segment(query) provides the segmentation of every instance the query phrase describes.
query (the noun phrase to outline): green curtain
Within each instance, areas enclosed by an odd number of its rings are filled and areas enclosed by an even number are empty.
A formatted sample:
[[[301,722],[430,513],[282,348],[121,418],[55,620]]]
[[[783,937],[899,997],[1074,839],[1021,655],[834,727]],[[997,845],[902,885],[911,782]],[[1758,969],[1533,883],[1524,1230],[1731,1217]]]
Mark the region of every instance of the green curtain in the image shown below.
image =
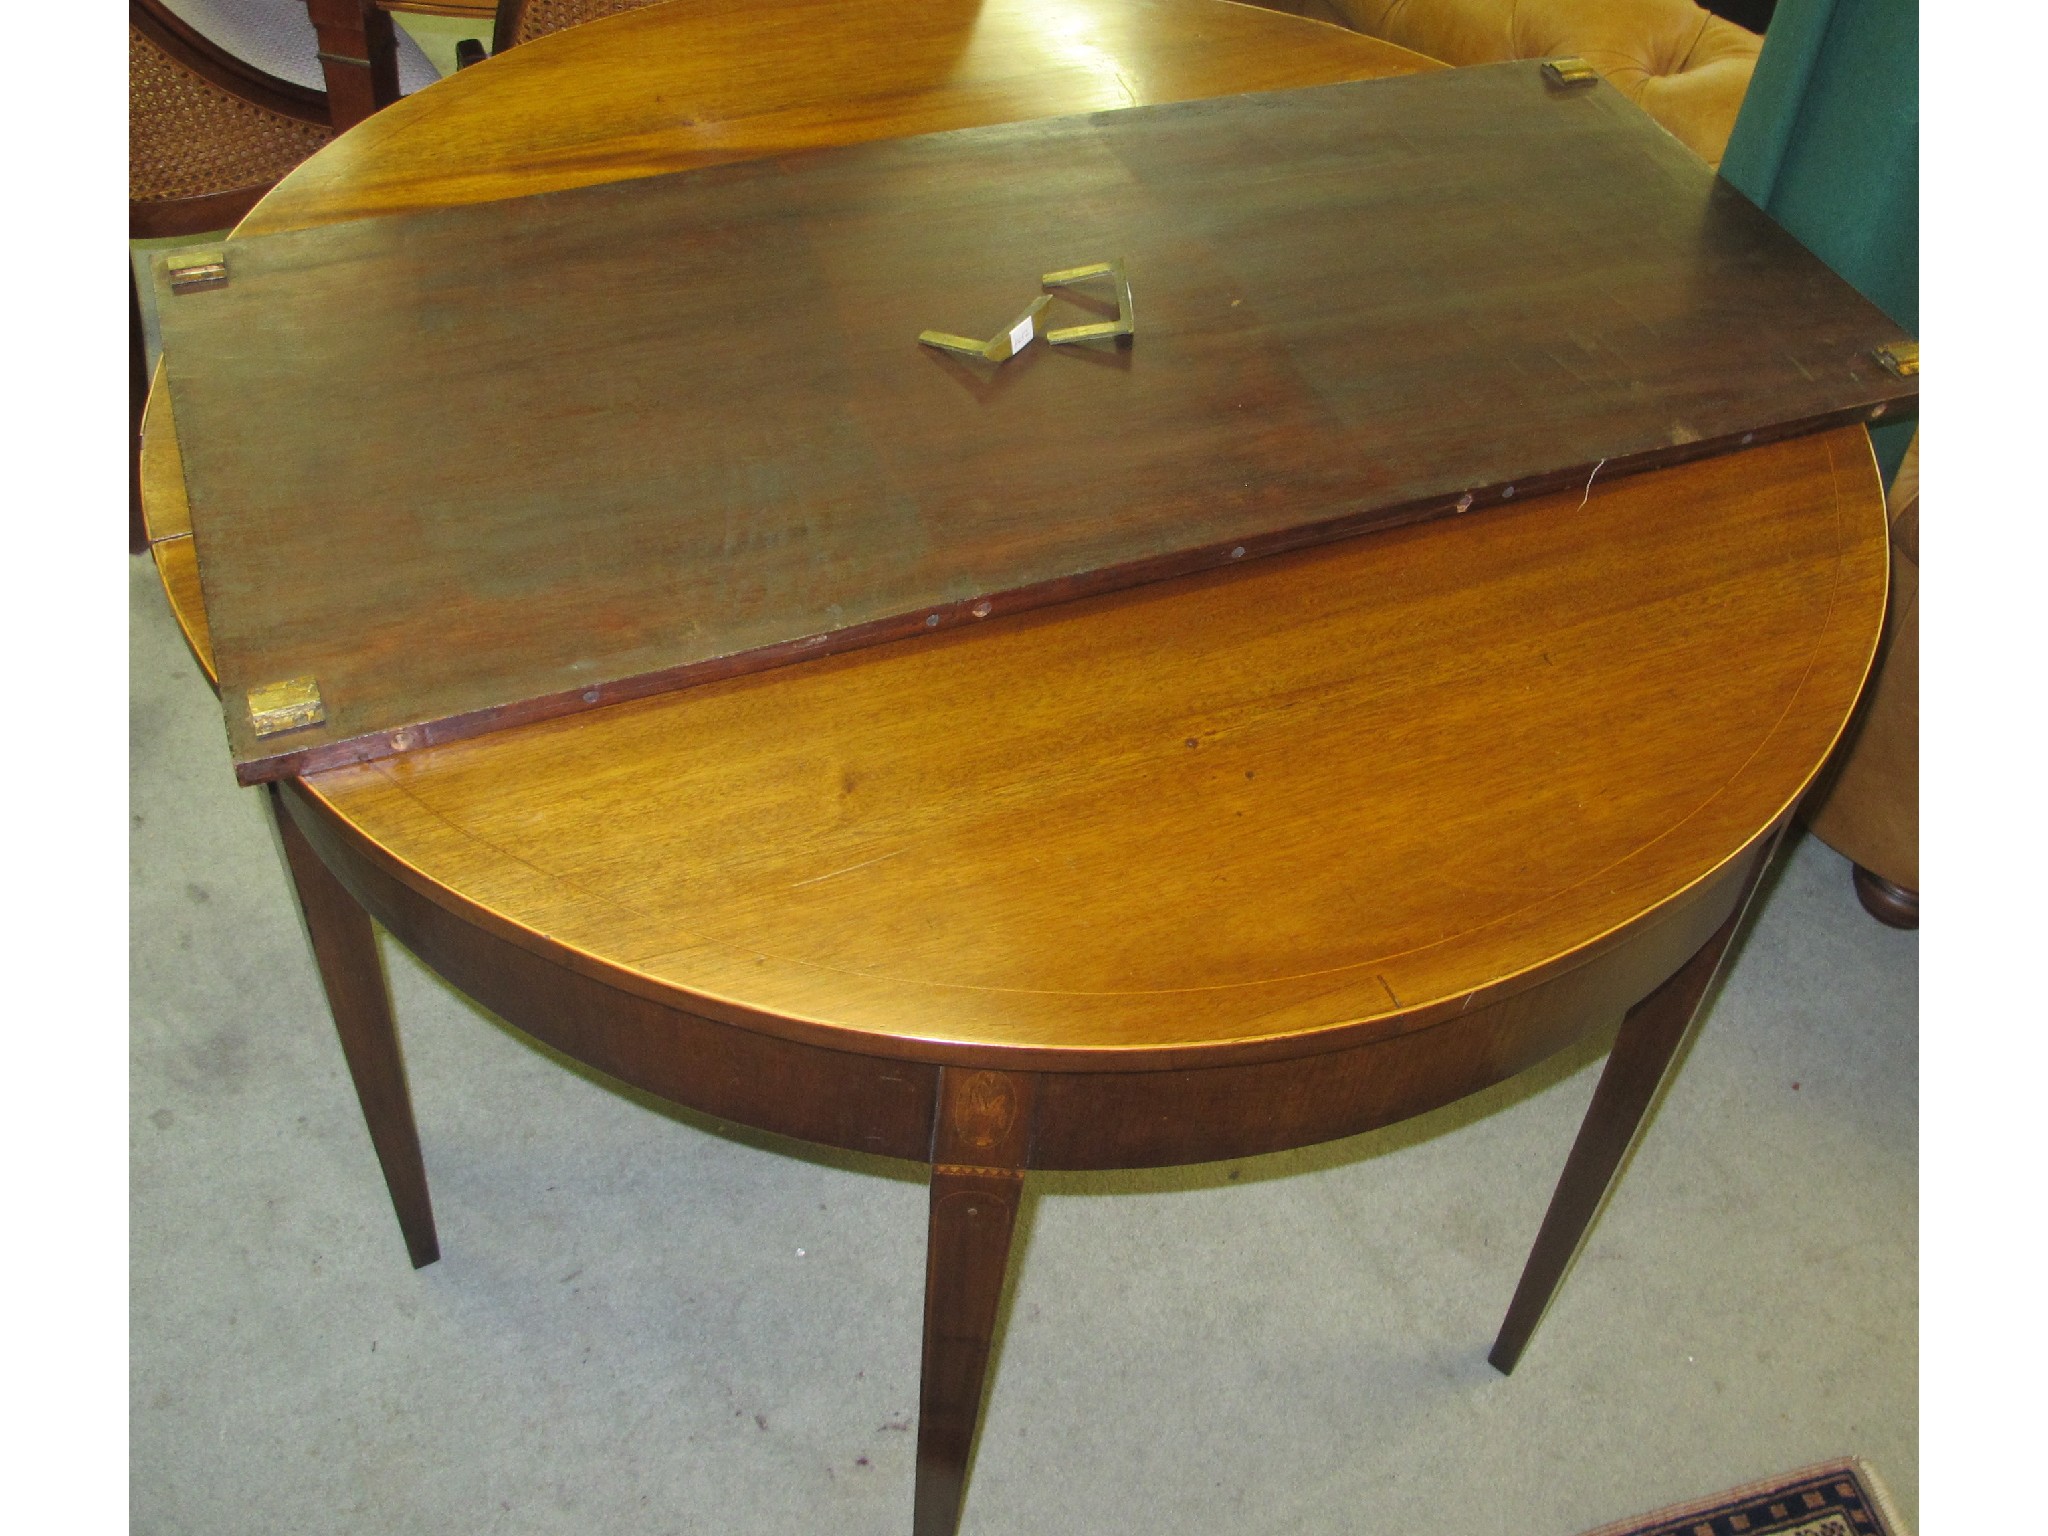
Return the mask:
[[[1910,334],[1918,332],[1918,0],[1780,0],[1719,172]],[[1872,434],[1887,483],[1906,451],[1915,424],[1909,421],[1882,427]]]

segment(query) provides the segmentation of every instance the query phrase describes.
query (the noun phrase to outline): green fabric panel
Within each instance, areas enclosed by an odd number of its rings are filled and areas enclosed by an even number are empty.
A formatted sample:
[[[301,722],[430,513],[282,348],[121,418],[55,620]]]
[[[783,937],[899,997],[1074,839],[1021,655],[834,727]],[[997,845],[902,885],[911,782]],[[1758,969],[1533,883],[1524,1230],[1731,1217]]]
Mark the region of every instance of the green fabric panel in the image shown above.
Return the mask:
[[[1907,420],[1870,429],[1869,433],[1884,484],[1889,487],[1909,448],[1918,425],[1917,420]]]
[[[1719,172],[1910,334],[1918,330],[1918,0],[1780,0]],[[1872,434],[1887,481],[1896,469],[1911,434],[1909,423]]]
[[[1757,205],[1768,210],[1781,165],[1798,125],[1801,105],[1827,33],[1834,0],[1780,0],[1719,168],[1719,173]]]

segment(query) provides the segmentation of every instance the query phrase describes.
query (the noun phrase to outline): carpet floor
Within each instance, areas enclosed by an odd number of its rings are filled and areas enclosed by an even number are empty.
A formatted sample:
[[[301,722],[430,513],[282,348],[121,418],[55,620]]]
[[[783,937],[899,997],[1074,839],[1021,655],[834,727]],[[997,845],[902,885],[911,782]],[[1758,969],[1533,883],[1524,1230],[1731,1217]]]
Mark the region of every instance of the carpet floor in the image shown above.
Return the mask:
[[[385,945],[446,1257],[419,1273],[407,1265],[258,794],[233,785],[219,715],[143,558],[131,570],[131,1504],[141,1536],[905,1532],[909,1521],[925,1207],[918,1167],[803,1148],[660,1106],[563,1066]],[[1293,1154],[1165,1172],[1036,1178],[962,1532],[1391,1533],[1558,1536],[1797,1464],[1856,1453],[1882,1467],[1909,1522],[1916,1497],[1917,936],[1879,928],[1857,908],[1842,859],[1802,839],[1773,874],[1760,915],[1632,1164],[1513,1378],[1484,1358],[1589,1095],[1605,1038],[1421,1121]]]

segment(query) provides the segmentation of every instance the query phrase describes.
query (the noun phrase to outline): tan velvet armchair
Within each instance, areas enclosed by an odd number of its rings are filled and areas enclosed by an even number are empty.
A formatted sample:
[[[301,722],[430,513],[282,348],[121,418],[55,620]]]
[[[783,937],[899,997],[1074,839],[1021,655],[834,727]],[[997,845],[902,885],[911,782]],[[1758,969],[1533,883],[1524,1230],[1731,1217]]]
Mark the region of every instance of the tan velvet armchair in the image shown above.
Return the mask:
[[[1299,0],[1279,0],[1278,8],[1332,21],[1457,66],[1527,58],[1583,56],[1610,82],[1710,164],[1719,164],[1762,46],[1758,35],[1712,14],[1690,0]]]
[[[1894,480],[1888,497],[1893,563],[1889,608],[1877,663],[1858,714],[1822,779],[1803,804],[1802,813],[1814,834],[1853,862],[1856,892],[1869,913],[1892,927],[1918,927],[1918,436]]]

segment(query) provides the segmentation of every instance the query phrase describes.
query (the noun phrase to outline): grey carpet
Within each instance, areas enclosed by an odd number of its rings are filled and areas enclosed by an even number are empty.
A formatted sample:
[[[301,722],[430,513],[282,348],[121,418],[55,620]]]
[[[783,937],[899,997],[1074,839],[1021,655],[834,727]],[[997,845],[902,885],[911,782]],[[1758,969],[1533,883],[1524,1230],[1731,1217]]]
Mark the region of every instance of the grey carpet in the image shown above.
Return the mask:
[[[132,1513],[143,1536],[319,1536],[323,1533],[903,1533],[909,1530],[925,1193],[916,1167],[820,1152],[668,1110],[564,1067],[385,944],[446,1257],[410,1270],[346,1077],[259,794],[234,787],[215,703],[180,640],[145,559],[132,572]],[[1810,839],[1795,846],[1655,1121],[1514,1378],[1498,1377],[1484,1358],[1597,1072],[1603,1039],[1423,1121],[1295,1154],[1172,1172],[1037,1179],[961,1532],[1355,1533],[1556,1536],[1848,1451],[1872,1460],[1916,1519],[1916,937],[1879,928],[1856,907],[1842,859]]]

